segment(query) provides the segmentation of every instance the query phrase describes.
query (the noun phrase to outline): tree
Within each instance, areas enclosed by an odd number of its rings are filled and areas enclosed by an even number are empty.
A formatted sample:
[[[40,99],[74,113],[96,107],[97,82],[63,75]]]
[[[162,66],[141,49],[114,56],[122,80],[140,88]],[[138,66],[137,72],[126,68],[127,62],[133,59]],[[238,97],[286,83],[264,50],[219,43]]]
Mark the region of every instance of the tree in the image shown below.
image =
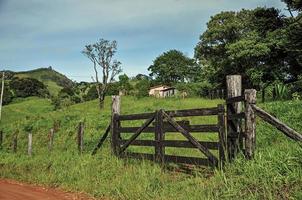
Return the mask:
[[[130,80],[128,76],[125,74],[121,75],[119,77],[119,90],[123,92],[124,94],[128,94],[129,92],[132,88],[132,87],[129,80]]]
[[[265,88],[269,84],[277,80],[283,80],[286,76],[286,72],[285,59],[286,55],[284,45],[284,37],[282,37],[284,30],[284,16],[280,15],[279,11],[273,8],[257,8],[253,10],[242,10],[238,12],[222,12],[212,17],[205,32],[200,36],[200,41],[195,48],[195,56],[199,63],[204,65],[202,72],[204,78],[217,87],[223,87],[225,82],[225,76],[229,74],[242,74],[245,87]]]
[[[118,61],[113,59],[117,49],[117,42],[115,41],[111,41],[103,39],[100,39],[99,41],[93,44],[86,45],[82,53],[86,56],[91,60],[93,64],[93,68],[95,72],[95,77],[93,78],[96,83],[96,88],[98,96],[100,109],[104,108],[104,102],[106,94],[108,88],[108,84],[114,81],[115,76],[122,72],[121,66],[121,62]],[[99,76],[99,70],[101,70],[102,76],[101,81],[100,83]]]
[[[198,66],[194,64],[194,60],[186,56],[181,52],[177,50],[172,50],[165,52],[159,56],[153,61],[153,65],[152,65],[147,69],[151,72],[150,75],[152,77],[159,83],[164,84],[170,84],[178,82],[182,82],[189,81],[192,76],[192,75]]]
[[[139,81],[138,81],[135,86],[136,92],[136,96],[139,98],[145,97],[149,95],[148,90],[149,92],[150,84],[150,83],[148,79],[143,79]]]

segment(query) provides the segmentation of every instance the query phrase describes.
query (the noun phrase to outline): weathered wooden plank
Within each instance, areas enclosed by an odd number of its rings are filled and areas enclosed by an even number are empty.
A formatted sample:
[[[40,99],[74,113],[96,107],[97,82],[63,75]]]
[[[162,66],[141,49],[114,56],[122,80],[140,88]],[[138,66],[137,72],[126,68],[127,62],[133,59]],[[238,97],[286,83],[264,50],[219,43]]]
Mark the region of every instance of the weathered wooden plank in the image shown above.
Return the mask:
[[[155,126],[155,155],[156,161],[162,164],[163,164],[164,160],[165,150],[163,143],[164,137],[163,120],[163,118],[162,114],[163,110],[160,110],[156,112],[156,116],[155,121],[156,125]]]
[[[155,113],[153,112],[151,113],[145,113],[133,114],[123,115],[119,115],[118,119],[121,121],[132,120],[139,120],[148,119],[152,117],[152,115],[153,117]]]
[[[49,134],[49,142],[48,147],[49,151],[52,151],[53,147],[54,137],[54,128],[51,128]]]
[[[190,132],[218,132],[219,129],[217,125],[216,124],[214,125],[198,125],[182,126],[184,129]],[[133,133],[140,127],[121,127],[120,130],[121,133]],[[172,132],[170,133],[176,132],[174,133],[179,132],[171,125],[165,125],[164,128],[164,132]],[[155,127],[147,127],[141,132],[153,132],[155,131]]]
[[[84,146],[84,138],[83,140],[84,134],[84,122],[80,122],[78,126],[77,140],[78,150],[80,154],[83,152]]]
[[[155,116],[154,114],[151,118],[146,121],[145,122],[142,126],[138,129],[137,130],[131,137],[120,149],[119,153],[121,153],[125,151],[125,150],[130,144],[132,142],[136,139],[147,126],[151,124],[155,117]]]
[[[242,79],[241,75],[229,75],[226,77],[227,93],[227,99],[233,98],[235,97],[242,96]],[[228,138],[227,142],[228,152],[228,156],[230,161],[234,159],[237,153],[238,149],[238,142],[239,142],[238,138],[226,137]],[[235,102],[233,103],[228,103],[227,106],[227,114],[228,116],[233,114],[240,113],[241,111],[241,102]],[[228,118],[228,125],[227,132],[239,132],[240,130],[240,120],[234,119],[232,120]]]
[[[228,115],[227,118],[228,120],[239,119],[244,119],[245,117],[245,113],[243,112],[239,113],[236,113]]]
[[[112,152],[113,154],[118,156],[120,150],[119,149],[120,147],[119,142],[120,132],[119,134],[120,123],[119,118],[120,110],[121,100],[120,96],[112,96],[112,100],[111,115],[112,113],[111,120],[111,146]]]
[[[234,96],[236,97],[231,97],[226,99],[226,103],[228,104],[244,101],[245,99],[245,97],[243,96]]]
[[[174,119],[172,119],[169,115],[164,112],[163,111],[163,116],[169,121],[174,128],[175,128],[181,133],[195,146],[204,154],[205,154],[212,163],[213,165],[217,165],[218,161],[216,157],[205,147],[200,144],[191,134],[176,123]]]
[[[163,144],[165,147],[171,147],[188,148],[196,148],[192,143],[188,141],[176,140],[165,140],[164,139]],[[153,146],[157,143],[153,140],[135,140],[129,145],[138,146]],[[199,143],[209,149],[216,150],[218,149],[219,145],[219,143],[218,142],[200,141],[199,142]],[[123,144],[127,142],[129,140],[122,140],[121,143]]]
[[[189,157],[181,156],[165,155],[165,162],[170,162],[177,163],[188,164],[199,165],[212,166],[216,166],[218,165],[213,165],[209,159],[203,158]]]
[[[196,116],[204,116],[217,115],[219,111],[217,107],[212,107],[214,108],[208,108],[190,109],[182,110],[168,111],[164,111],[171,117],[179,117]]]
[[[257,105],[252,105],[252,107],[255,111],[258,116],[260,117],[265,121],[274,126],[280,131],[282,132],[287,136],[292,139],[296,141],[302,142],[302,135],[285,124],[273,116],[262,109],[256,106]]]

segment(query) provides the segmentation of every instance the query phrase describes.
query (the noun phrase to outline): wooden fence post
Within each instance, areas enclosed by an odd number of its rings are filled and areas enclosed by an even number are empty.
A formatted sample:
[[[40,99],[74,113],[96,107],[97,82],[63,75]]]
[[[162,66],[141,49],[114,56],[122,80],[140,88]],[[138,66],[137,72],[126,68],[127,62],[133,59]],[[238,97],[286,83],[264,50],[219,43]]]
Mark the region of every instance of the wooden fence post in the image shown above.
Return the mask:
[[[0,133],[0,149],[4,148],[3,147],[3,130],[1,130]]]
[[[48,147],[49,151],[52,151],[53,147],[54,133],[54,128],[51,128],[49,134],[49,143]]]
[[[155,125],[155,143],[156,141],[155,148],[155,160],[160,163],[162,164],[164,163],[164,159],[165,151],[163,143],[164,141],[164,137],[163,120],[163,110],[160,110],[156,112]]]
[[[239,139],[238,141],[240,130],[240,120],[236,119],[229,119],[228,117],[227,122],[228,125],[227,130],[227,142],[228,154],[229,160],[230,160],[234,159],[237,153],[239,144],[238,146]],[[242,80],[241,75],[229,75],[226,77],[227,91],[227,98],[237,97],[242,95]],[[232,104],[227,104],[227,116],[241,112],[241,102],[237,102]]]
[[[84,138],[83,140],[84,134],[84,122],[80,122],[78,128],[78,136],[77,134],[78,141],[77,139],[78,146],[78,150],[81,155],[84,149]]]
[[[112,96],[112,111],[111,128],[111,146],[113,154],[118,156],[119,155],[120,147],[119,149],[120,144],[119,140],[120,138],[120,134],[119,130],[120,124],[118,117],[120,114],[120,108],[121,100],[120,96]]]
[[[13,138],[12,149],[15,154],[17,151],[18,138],[18,134],[19,133],[15,132]]]
[[[245,99],[245,154],[246,158],[250,159],[253,158],[254,153],[256,144],[256,128],[255,113],[253,109],[252,105],[256,104],[256,90],[254,89],[248,89],[244,91]]]
[[[32,156],[32,134],[30,131],[28,134],[28,155],[31,156]]]
[[[225,110],[224,105],[220,104],[218,106],[219,111],[218,115],[218,119],[219,135],[219,153],[220,167],[222,167],[223,166],[226,159],[226,143],[225,126]]]

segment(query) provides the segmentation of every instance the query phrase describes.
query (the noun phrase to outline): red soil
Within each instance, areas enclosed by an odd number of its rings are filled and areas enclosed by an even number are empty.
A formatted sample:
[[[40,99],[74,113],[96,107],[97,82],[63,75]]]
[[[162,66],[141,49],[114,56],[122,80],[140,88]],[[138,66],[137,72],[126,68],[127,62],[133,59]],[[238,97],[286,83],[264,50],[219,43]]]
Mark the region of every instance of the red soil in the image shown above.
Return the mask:
[[[82,194],[77,194],[64,192],[56,189],[50,188],[45,188],[43,187],[20,183],[15,181],[7,180],[0,180],[0,200],[92,200],[86,196]]]

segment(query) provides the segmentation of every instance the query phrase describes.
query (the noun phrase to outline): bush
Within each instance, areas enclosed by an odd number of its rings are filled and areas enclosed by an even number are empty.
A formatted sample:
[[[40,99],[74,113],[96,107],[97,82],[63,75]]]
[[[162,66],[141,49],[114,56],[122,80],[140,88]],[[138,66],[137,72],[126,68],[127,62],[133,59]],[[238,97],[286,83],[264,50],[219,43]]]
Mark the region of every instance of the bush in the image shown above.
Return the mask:
[[[49,96],[49,92],[46,86],[41,82],[36,79],[28,78],[14,78],[10,83],[10,88],[14,91],[15,97],[27,97],[32,96],[47,97]]]
[[[135,86],[135,96],[139,98],[145,97],[149,95],[150,82],[146,79],[141,79],[143,80],[138,81]]]

